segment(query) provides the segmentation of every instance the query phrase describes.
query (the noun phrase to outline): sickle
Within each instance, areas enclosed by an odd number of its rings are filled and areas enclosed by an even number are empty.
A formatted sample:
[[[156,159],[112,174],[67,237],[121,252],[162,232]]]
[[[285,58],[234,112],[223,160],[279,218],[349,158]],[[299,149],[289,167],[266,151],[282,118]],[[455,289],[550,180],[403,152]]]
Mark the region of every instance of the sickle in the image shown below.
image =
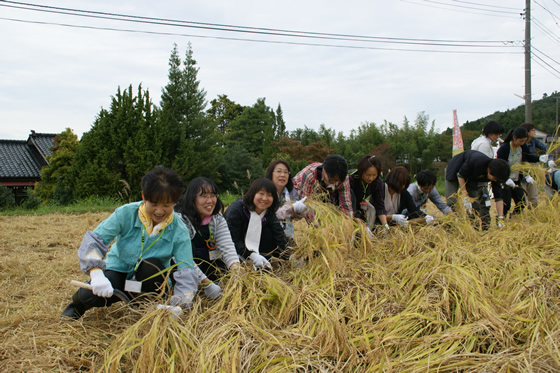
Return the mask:
[[[140,313],[138,311],[131,307],[130,302],[130,298],[122,291],[118,289],[114,289],[113,291],[113,295],[120,299],[122,301],[129,306],[130,309],[136,313]],[[89,290],[93,290],[91,284],[82,282],[75,280],[71,280],[71,284],[78,287]]]

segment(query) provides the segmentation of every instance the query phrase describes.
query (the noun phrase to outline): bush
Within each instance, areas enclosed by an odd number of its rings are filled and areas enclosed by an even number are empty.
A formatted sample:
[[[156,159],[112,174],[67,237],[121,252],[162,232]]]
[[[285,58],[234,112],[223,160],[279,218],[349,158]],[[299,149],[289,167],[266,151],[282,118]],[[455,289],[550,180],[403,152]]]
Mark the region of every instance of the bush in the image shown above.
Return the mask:
[[[41,205],[42,201],[32,188],[30,188],[26,190],[27,197],[26,195],[26,197],[22,203],[22,207],[27,210],[34,210],[36,209]]]
[[[9,208],[15,206],[15,197],[13,191],[9,188],[3,185],[0,185],[0,208],[4,209]]]

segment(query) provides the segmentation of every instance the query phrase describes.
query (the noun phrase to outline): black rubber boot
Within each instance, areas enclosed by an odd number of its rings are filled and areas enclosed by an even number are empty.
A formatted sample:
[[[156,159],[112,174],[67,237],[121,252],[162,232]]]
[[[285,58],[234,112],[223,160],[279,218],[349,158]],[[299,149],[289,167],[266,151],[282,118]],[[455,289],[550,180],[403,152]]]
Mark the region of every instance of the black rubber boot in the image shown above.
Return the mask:
[[[76,320],[80,319],[87,309],[92,308],[85,305],[80,298],[78,291],[73,294],[72,298],[72,302],[65,308],[61,315],[60,319],[63,321],[67,321]]]

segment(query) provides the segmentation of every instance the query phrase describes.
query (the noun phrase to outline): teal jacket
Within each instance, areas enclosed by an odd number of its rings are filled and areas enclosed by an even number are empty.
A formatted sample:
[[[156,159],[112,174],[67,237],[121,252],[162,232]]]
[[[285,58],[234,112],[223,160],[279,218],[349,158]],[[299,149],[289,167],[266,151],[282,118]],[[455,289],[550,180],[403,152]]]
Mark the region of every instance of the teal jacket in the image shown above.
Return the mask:
[[[142,202],[135,202],[117,208],[107,219],[100,223],[98,227],[92,232],[101,239],[107,247],[115,238],[115,240],[108,253],[105,261],[106,269],[126,273],[131,273],[142,252],[142,233],[144,229],[144,252],[141,258],[158,258],[165,267],[169,267],[172,256],[178,264],[178,269],[194,266],[190,235],[187,228],[176,213],[171,225],[166,228],[158,240],[159,234],[149,237],[138,217],[138,209]]]

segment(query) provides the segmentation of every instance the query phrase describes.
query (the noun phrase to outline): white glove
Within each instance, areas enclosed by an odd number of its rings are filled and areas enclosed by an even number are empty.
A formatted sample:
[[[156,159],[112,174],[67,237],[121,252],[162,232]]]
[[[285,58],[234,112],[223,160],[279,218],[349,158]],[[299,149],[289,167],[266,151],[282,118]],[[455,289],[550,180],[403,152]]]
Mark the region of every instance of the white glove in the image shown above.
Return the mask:
[[[391,230],[390,229],[390,228],[389,224],[385,224],[384,226],[384,230],[387,231]]]
[[[510,178],[505,182],[505,185],[512,187],[510,188],[515,188],[516,185],[514,181]]]
[[[548,163],[548,167],[550,168],[554,168],[556,166],[555,161],[551,160],[549,160]]]
[[[406,220],[409,218],[404,215],[400,214],[394,214],[393,216],[392,214],[392,219],[396,224],[406,226],[408,225],[408,221]]]
[[[216,298],[223,294],[221,287],[215,283],[209,283],[208,285],[204,286],[204,291],[206,296],[211,299]]]
[[[530,184],[534,184],[534,179],[529,175],[525,177],[525,181]]]
[[[183,311],[181,307],[179,306],[174,306],[168,305],[158,304],[157,309],[165,309],[170,312],[171,315],[175,318],[176,318],[180,317],[183,313]]]
[[[464,197],[463,201],[463,205],[466,210],[470,213],[472,210],[472,204],[467,197]]]
[[[549,162],[548,161],[548,156],[547,154],[543,154],[545,155],[541,155],[539,158],[539,161],[545,163]]]
[[[251,253],[249,258],[253,261],[254,266],[258,268],[271,270],[271,265],[269,261],[263,256],[255,252],[254,252],[252,253]]]
[[[307,206],[304,203],[307,197],[307,196],[296,202],[293,205],[294,212],[299,214],[304,212],[307,210]]]
[[[92,292],[96,295],[102,297],[108,298],[112,297],[114,290],[111,283],[104,274],[103,270],[99,269],[95,269],[90,272],[91,281],[90,282],[92,286]]]
[[[429,225],[433,223],[435,219],[434,217],[430,215],[426,215],[425,218],[426,224]]]

